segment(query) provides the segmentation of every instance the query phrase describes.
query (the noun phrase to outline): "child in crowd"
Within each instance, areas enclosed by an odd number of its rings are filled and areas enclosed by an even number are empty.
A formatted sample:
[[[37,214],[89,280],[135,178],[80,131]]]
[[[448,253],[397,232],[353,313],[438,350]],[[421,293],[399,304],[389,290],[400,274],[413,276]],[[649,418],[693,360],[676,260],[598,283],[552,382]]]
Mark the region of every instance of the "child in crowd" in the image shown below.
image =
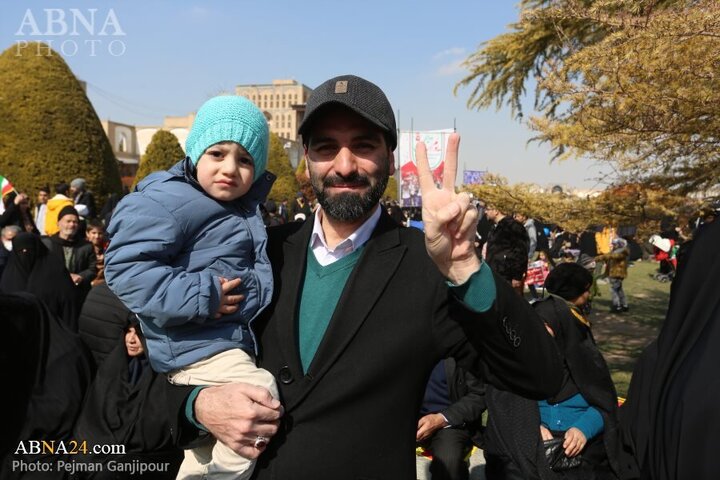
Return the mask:
[[[104,260],[105,250],[107,246],[107,242],[105,234],[105,228],[102,222],[97,219],[91,219],[87,221],[86,236],[88,242],[92,244],[96,258],[97,275],[91,282],[92,286],[105,283],[104,272]]]
[[[606,272],[609,279],[611,289],[612,301],[611,312],[627,312],[629,309],[627,299],[623,289],[623,281],[627,275],[629,251],[626,240],[617,236],[611,241],[612,250],[610,253],[595,257],[596,262],[607,262]]]
[[[274,376],[254,364],[258,346],[252,328],[254,321],[272,299],[273,277],[266,251],[267,235],[259,210],[273,183],[274,175],[265,172],[269,141],[268,125],[262,112],[247,99],[237,96],[220,96],[208,100],[198,112],[186,142],[187,157],[167,171],[152,173],[118,204],[108,229],[110,243],[106,253],[105,277],[111,289],[138,316],[147,344],[147,351],[152,368],[167,375],[170,383],[186,385],[208,385],[235,382],[245,382],[265,387],[278,399]],[[242,458],[219,441],[187,451],[177,478],[201,478],[230,475],[234,478],[250,478],[255,460]],[[267,441],[259,437],[256,448],[262,449]]]
[[[542,288],[542,292],[539,294],[535,293],[534,296],[535,300],[544,296],[545,285],[545,280],[554,264],[554,262],[550,259],[546,250],[539,250],[537,260],[529,263],[525,282],[528,286],[533,285],[537,288]]]

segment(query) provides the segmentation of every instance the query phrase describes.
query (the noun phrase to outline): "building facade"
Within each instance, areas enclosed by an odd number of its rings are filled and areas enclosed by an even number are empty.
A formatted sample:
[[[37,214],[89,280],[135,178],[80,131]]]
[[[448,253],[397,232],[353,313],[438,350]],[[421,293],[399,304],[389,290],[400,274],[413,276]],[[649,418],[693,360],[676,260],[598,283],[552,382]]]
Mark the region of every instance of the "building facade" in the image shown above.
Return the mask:
[[[294,142],[298,141],[297,129],[304,116],[306,102],[312,90],[308,87],[294,80],[282,79],[273,80],[271,84],[260,84],[238,85],[235,90],[236,95],[243,96],[255,103],[264,113],[270,126],[270,131],[276,134],[280,137]]]
[[[101,124],[112,147],[114,155],[118,162],[118,168],[124,185],[130,185],[137,171],[142,153],[139,146],[136,126],[102,119]]]
[[[234,93],[249,99],[261,109],[267,118],[270,130],[281,138],[292,166],[296,168],[303,154],[302,145],[297,133],[298,127],[303,118],[307,99],[312,89],[294,80],[280,79],[268,84],[237,85]],[[184,116],[165,116],[161,126],[136,126],[105,120],[101,122],[117,159],[124,184],[130,185],[137,171],[140,160],[155,133],[159,130],[165,130],[174,134],[183,148],[195,117],[195,112]]]

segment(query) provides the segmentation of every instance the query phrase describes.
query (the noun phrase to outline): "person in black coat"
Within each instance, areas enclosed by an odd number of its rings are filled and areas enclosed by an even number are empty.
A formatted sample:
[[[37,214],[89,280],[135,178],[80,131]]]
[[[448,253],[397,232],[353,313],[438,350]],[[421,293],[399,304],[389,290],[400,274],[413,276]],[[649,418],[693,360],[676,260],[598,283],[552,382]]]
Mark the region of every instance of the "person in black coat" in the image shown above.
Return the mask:
[[[84,218],[92,219],[96,218],[97,214],[96,206],[93,193],[87,189],[86,181],[82,178],[76,178],[70,182],[70,194],[73,199],[76,206],[83,205],[87,208],[87,214]]]
[[[684,256],[679,260],[677,274],[672,286],[668,311],[658,338],[647,347],[635,366],[626,401],[619,410],[626,453],[624,457],[622,477],[646,480],[692,479],[705,480],[716,479],[720,470],[720,457],[717,450],[717,435],[720,430],[720,378],[717,371],[720,361],[720,294],[716,280],[720,268],[720,221],[709,224],[703,232],[693,239]]]
[[[80,411],[84,394],[91,380],[92,371],[89,355],[78,335],[69,330],[60,319],[49,310],[43,301],[28,293],[0,294],[0,311],[2,312],[4,343],[0,360],[1,377],[13,391],[6,398],[2,439],[4,456],[0,465],[0,477],[5,480],[24,479],[65,479],[66,473],[55,467],[60,459],[70,463],[72,456],[58,450],[55,454],[44,449],[38,453],[33,451],[29,441],[65,442],[68,450],[72,449],[73,425]],[[31,464],[49,464],[46,470],[27,472],[13,465],[13,461]]]
[[[0,216],[0,228],[11,225],[18,226],[22,231],[32,233],[39,234],[38,230],[32,215],[27,195],[23,193],[19,193],[13,191],[3,198],[4,211]]]
[[[42,237],[44,242],[51,254],[60,259],[67,269],[72,281],[77,287],[80,306],[91,287],[91,283],[97,272],[97,261],[93,246],[85,239],[85,235],[80,233],[80,217],[74,207],[66,206],[58,213],[58,220],[59,232],[49,237]]]
[[[78,328],[81,337],[92,354],[95,363],[98,368],[111,351],[116,347],[117,339],[121,337],[127,324],[134,316],[105,283],[95,286],[91,289],[84,302],[78,320]]]
[[[486,261],[495,273],[509,282],[515,291],[521,296],[523,295],[528,266],[527,255],[529,244],[529,239],[527,231],[523,225],[509,217],[502,217],[490,232],[486,245]]]
[[[568,249],[578,249],[578,240],[576,235],[570,232],[566,231],[560,226],[556,226],[553,230],[553,241],[549,253],[551,259],[558,259],[564,257],[564,251]]]
[[[368,478],[415,479],[416,469],[414,453],[418,413],[430,372],[440,359],[453,356],[459,365],[499,386],[536,398],[552,395],[561,386],[562,368],[556,345],[527,303],[523,301],[479,259],[474,247],[476,211],[467,194],[455,194],[454,187],[459,136],[450,135],[445,166],[445,184],[438,190],[422,148],[417,153],[426,233],[400,226],[378,205],[389,176],[394,172],[393,152],[397,141],[392,108],[379,87],[352,75],[326,81],[311,95],[301,131],[307,150],[309,177],[322,207],[304,223],[293,222],[268,230],[268,255],[273,266],[275,290],[271,304],[255,322],[260,346],[259,365],[277,376],[284,412],[279,430],[281,403],[270,399],[268,392],[246,384],[229,384],[199,389],[176,386],[168,394],[168,407],[177,414],[173,430],[184,445],[203,440],[199,423],[240,455],[258,457],[254,479],[281,478],[309,479]],[[318,291],[307,286],[341,274],[345,276]],[[450,293],[447,281],[455,285]]]
[[[468,461],[473,445],[482,446],[482,415],[485,410],[485,385],[471,374],[458,367],[454,359],[448,358],[443,360],[436,365],[432,372],[427,386],[418,424],[417,441],[432,457],[429,469],[433,480],[467,480],[469,476]]]
[[[386,205],[387,211],[390,216],[401,226],[405,226],[405,217],[403,212],[396,200],[390,200]]]
[[[579,309],[587,299],[593,278],[586,269],[574,263],[562,263],[549,273],[546,283],[550,297],[533,303],[534,309],[553,334],[563,356],[565,367],[563,385],[558,392],[541,403],[506,391],[488,389],[488,421],[485,438],[486,476],[488,480],[553,479],[615,479],[620,471],[620,443],[617,422],[617,394],[607,366],[595,343],[589,323]],[[546,459],[543,441],[554,437],[563,439],[561,449],[567,458],[579,457],[579,465],[567,470],[554,471]],[[545,423],[551,416],[557,423]]]
[[[13,248],[10,253],[8,263],[0,279],[0,291],[7,293],[26,292],[34,295],[47,306],[51,313],[61,319],[70,330],[76,332],[79,308],[79,300],[77,291],[61,261],[50,253],[39,236],[31,233],[21,233],[14,237],[12,242]]]
[[[598,254],[596,237],[595,236],[598,227],[593,225],[589,225],[580,235],[578,241],[578,245],[580,253],[593,258],[597,256]]]
[[[155,373],[151,368],[145,352],[145,344],[137,320],[131,315],[127,315],[129,321],[114,341],[115,346],[99,368],[83,402],[83,406],[74,427],[74,437],[86,441],[91,445],[124,445],[123,455],[111,455],[94,452],[77,461],[105,464],[96,474],[81,477],[95,480],[125,478],[109,467],[109,461],[126,463],[137,462],[147,464],[162,465],[161,470],[151,472],[154,479],[174,479],[182,460],[182,451],[173,445],[170,429],[170,412],[157,399],[162,398],[166,381],[165,376]]]
[[[484,201],[481,200],[477,202],[476,208],[478,209],[478,223],[476,229],[477,234],[476,236],[477,248],[481,251],[483,251],[484,246],[488,240],[490,232],[494,227],[494,223],[489,219],[486,213],[487,206]]]
[[[20,227],[13,225],[8,225],[0,229],[0,279],[10,257],[10,253],[12,249],[12,239],[21,231]]]

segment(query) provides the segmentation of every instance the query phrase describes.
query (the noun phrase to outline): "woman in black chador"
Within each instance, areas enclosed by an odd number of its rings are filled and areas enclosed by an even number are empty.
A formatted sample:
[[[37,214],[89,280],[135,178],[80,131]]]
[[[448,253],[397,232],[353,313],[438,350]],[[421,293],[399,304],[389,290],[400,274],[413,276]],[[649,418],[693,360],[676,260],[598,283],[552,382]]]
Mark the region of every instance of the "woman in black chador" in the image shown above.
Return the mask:
[[[13,248],[10,254],[9,260],[0,280],[0,291],[6,293],[25,292],[33,294],[46,305],[51,312],[59,317],[70,330],[77,333],[77,320],[79,311],[77,290],[71,280],[68,272],[60,260],[51,254],[39,236],[31,233],[19,233],[12,241]]]
[[[41,480],[64,479],[66,474],[55,467],[60,460],[70,462],[74,456],[63,454],[72,451],[73,425],[79,413],[83,398],[92,376],[90,357],[78,335],[70,331],[60,319],[49,310],[46,304],[33,295],[22,292],[12,294],[0,293],[0,317],[2,321],[4,346],[0,354],[0,376],[3,380],[8,394],[5,402],[2,438],[0,477],[4,480],[20,479],[27,480]],[[48,441],[58,445],[63,442],[68,452],[58,450],[53,453],[45,449],[37,453],[31,446],[30,441]],[[26,471],[13,462],[42,465],[37,471]]]
[[[702,480],[720,478],[720,456],[718,446],[720,426],[720,285],[717,280],[720,269],[720,221],[714,221],[693,241],[678,263],[678,271],[672,286],[669,309],[658,339],[643,352],[634,370],[627,400],[620,410],[624,443],[631,454],[623,464],[623,477],[659,480],[678,479]]]
[[[535,302],[533,306],[555,338],[559,350],[564,359],[564,378],[562,387],[553,397],[538,401],[490,388],[487,401],[489,416],[485,435],[486,449],[486,475],[487,479],[616,479],[618,472],[618,451],[619,445],[616,415],[617,395],[607,366],[594,341],[589,322],[580,310],[587,300],[592,283],[592,275],[584,268],[574,263],[562,263],[549,273],[545,285],[550,295],[547,299]],[[546,447],[554,438],[558,439],[557,457],[563,457],[553,466],[546,455]]]
[[[126,327],[114,350],[110,353],[101,365],[85,399],[83,407],[75,426],[75,437],[87,440],[89,444],[119,444],[125,446],[125,455],[89,455],[82,459],[86,462],[107,462],[112,461],[150,463],[163,466],[162,470],[153,472],[153,479],[174,479],[182,459],[182,451],[172,445],[168,412],[162,401],[156,399],[163,398],[166,379],[152,370],[146,355],[144,341],[138,324],[132,321]],[[122,478],[106,469],[102,472],[84,476],[93,480]]]

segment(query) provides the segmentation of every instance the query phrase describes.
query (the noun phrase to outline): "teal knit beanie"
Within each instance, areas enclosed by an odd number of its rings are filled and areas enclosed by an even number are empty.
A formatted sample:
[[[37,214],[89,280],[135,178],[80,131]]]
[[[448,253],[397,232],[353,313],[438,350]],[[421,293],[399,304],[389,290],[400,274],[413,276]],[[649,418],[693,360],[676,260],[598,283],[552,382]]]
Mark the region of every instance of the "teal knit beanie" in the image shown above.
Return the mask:
[[[258,179],[265,170],[267,162],[269,138],[268,124],[264,115],[252,102],[241,96],[228,95],[215,97],[204,103],[198,112],[186,141],[186,152],[195,166],[202,155],[208,147],[221,142],[232,141],[237,143],[247,150],[254,160],[254,181]]]

